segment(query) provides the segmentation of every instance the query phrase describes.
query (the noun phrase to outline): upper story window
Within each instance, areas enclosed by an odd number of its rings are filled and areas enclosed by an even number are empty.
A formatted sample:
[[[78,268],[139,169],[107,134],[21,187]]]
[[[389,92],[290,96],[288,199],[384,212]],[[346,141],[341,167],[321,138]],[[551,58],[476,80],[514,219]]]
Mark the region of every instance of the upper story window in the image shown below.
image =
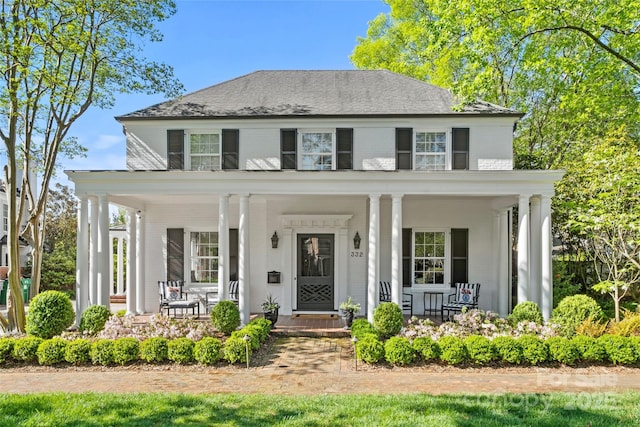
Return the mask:
[[[239,169],[239,129],[223,129],[219,131],[196,131],[186,132],[180,129],[168,129],[167,134],[167,169],[214,170],[235,170]]]
[[[323,131],[302,131],[300,134],[300,170],[333,170],[335,152],[334,141],[334,136],[333,132]]]
[[[415,155],[414,170],[443,170],[447,169],[448,158],[447,153],[448,151],[447,132],[436,132],[431,131],[427,132],[415,132]]]
[[[8,206],[7,204],[3,204],[2,216],[3,226],[3,231],[6,232],[8,231]]]
[[[437,171],[444,170],[469,169],[469,128],[457,128],[441,130],[419,130],[415,131],[411,128],[396,128],[396,170],[426,170]]]
[[[221,168],[221,140],[220,133],[210,133],[189,133],[189,157],[190,165],[189,169],[194,170],[217,170]]]
[[[306,170],[349,170],[353,168],[353,128],[337,128],[329,130],[311,130],[281,129],[281,169]]]

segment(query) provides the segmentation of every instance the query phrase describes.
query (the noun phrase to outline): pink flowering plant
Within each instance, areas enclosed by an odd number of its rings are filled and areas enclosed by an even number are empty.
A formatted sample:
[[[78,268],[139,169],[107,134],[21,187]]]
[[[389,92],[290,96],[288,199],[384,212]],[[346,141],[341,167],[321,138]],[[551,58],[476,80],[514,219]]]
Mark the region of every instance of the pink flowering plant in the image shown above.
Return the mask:
[[[152,337],[163,337],[169,339],[173,339],[186,337],[194,341],[198,341],[205,337],[214,337],[219,335],[218,331],[214,328],[210,322],[202,322],[192,318],[172,318],[158,314],[154,314],[148,322],[138,323],[134,323],[134,316],[122,316],[124,317],[113,316],[106,322],[104,330],[99,333],[98,338],[102,338],[115,339],[123,337],[133,337],[142,340]]]

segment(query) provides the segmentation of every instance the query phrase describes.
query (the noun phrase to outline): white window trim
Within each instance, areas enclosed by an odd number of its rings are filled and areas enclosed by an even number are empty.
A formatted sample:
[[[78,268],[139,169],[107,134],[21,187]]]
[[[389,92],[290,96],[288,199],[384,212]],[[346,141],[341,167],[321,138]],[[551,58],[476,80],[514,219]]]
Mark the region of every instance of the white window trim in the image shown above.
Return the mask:
[[[417,158],[419,155],[417,152],[417,135],[420,133],[444,133],[446,141],[445,144],[445,160],[444,171],[452,170],[451,160],[452,158],[452,133],[451,129],[434,128],[428,129],[418,129],[414,130],[413,135],[412,159],[413,167],[413,171],[424,171],[437,172],[440,170],[421,169],[417,169]]]
[[[311,133],[327,133],[331,134],[332,141],[331,162],[331,170],[336,170],[337,155],[336,154],[337,149],[336,138],[336,129],[329,129],[325,128],[323,129],[299,129],[297,137],[297,158],[298,170],[317,170],[315,169],[303,169],[303,164],[302,159],[305,154],[302,149],[302,139],[304,134]]]
[[[451,233],[449,228],[417,228],[412,229],[411,242],[411,291],[427,291],[444,292],[446,293],[450,291],[451,283]],[[415,271],[415,236],[416,232],[443,232],[445,236],[444,276],[444,284],[420,284],[414,283]]]
[[[220,282],[220,277],[218,276],[217,282],[192,282],[191,277],[192,254],[191,237],[191,233],[197,233],[212,232],[218,234],[218,268],[220,265],[220,253],[219,230],[205,227],[203,228],[185,228],[188,253],[185,249],[185,255],[186,259],[184,265],[185,269],[184,276],[189,279],[185,281],[188,287],[206,287],[217,286]]]
[[[219,161],[219,166],[216,170],[222,170],[222,133],[221,129],[204,129],[202,130],[191,130],[186,132],[185,153],[185,170],[192,170],[191,159],[192,156],[191,151],[191,146],[190,139],[191,135],[202,134],[217,134],[219,137],[219,150],[217,154]]]

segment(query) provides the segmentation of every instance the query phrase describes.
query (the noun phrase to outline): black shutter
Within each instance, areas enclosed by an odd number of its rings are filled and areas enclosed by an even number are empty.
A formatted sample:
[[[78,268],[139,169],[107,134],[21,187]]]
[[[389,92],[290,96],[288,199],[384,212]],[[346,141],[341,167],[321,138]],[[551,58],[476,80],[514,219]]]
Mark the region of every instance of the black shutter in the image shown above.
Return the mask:
[[[239,169],[239,129],[222,129],[222,160],[221,169]]]
[[[353,169],[353,161],[352,157],[353,145],[353,129],[349,128],[336,128],[337,148],[337,170],[349,170]]]
[[[285,170],[286,169],[297,169],[297,157],[296,153],[297,139],[297,129],[281,129],[281,169]]]
[[[184,229],[180,228],[176,229],[168,228],[167,231],[167,280],[184,280]]]
[[[178,169],[184,169],[184,130],[167,130],[167,170]]]
[[[238,241],[239,237],[239,230],[231,228],[229,231],[229,250],[230,266],[229,270],[230,274],[230,281],[238,280],[238,271],[239,249]]]
[[[451,229],[451,253],[452,271],[451,278],[452,280],[451,285],[455,287],[455,283],[468,283],[468,229]]]
[[[452,169],[457,170],[469,170],[469,128],[452,128],[452,150],[453,160]]]
[[[413,128],[396,128],[396,170],[411,170],[412,168],[413,135]]]
[[[412,229],[408,228],[402,228],[402,260],[403,282],[403,287],[411,287],[413,282],[412,271]]]

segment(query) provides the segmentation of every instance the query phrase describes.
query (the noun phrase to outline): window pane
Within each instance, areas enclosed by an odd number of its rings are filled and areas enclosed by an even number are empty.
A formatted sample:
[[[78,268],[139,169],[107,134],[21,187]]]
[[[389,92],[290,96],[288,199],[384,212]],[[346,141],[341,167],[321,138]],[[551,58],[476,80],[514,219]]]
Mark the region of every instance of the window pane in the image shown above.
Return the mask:
[[[193,232],[190,234],[191,266],[191,281],[201,283],[218,283],[218,232]]]

